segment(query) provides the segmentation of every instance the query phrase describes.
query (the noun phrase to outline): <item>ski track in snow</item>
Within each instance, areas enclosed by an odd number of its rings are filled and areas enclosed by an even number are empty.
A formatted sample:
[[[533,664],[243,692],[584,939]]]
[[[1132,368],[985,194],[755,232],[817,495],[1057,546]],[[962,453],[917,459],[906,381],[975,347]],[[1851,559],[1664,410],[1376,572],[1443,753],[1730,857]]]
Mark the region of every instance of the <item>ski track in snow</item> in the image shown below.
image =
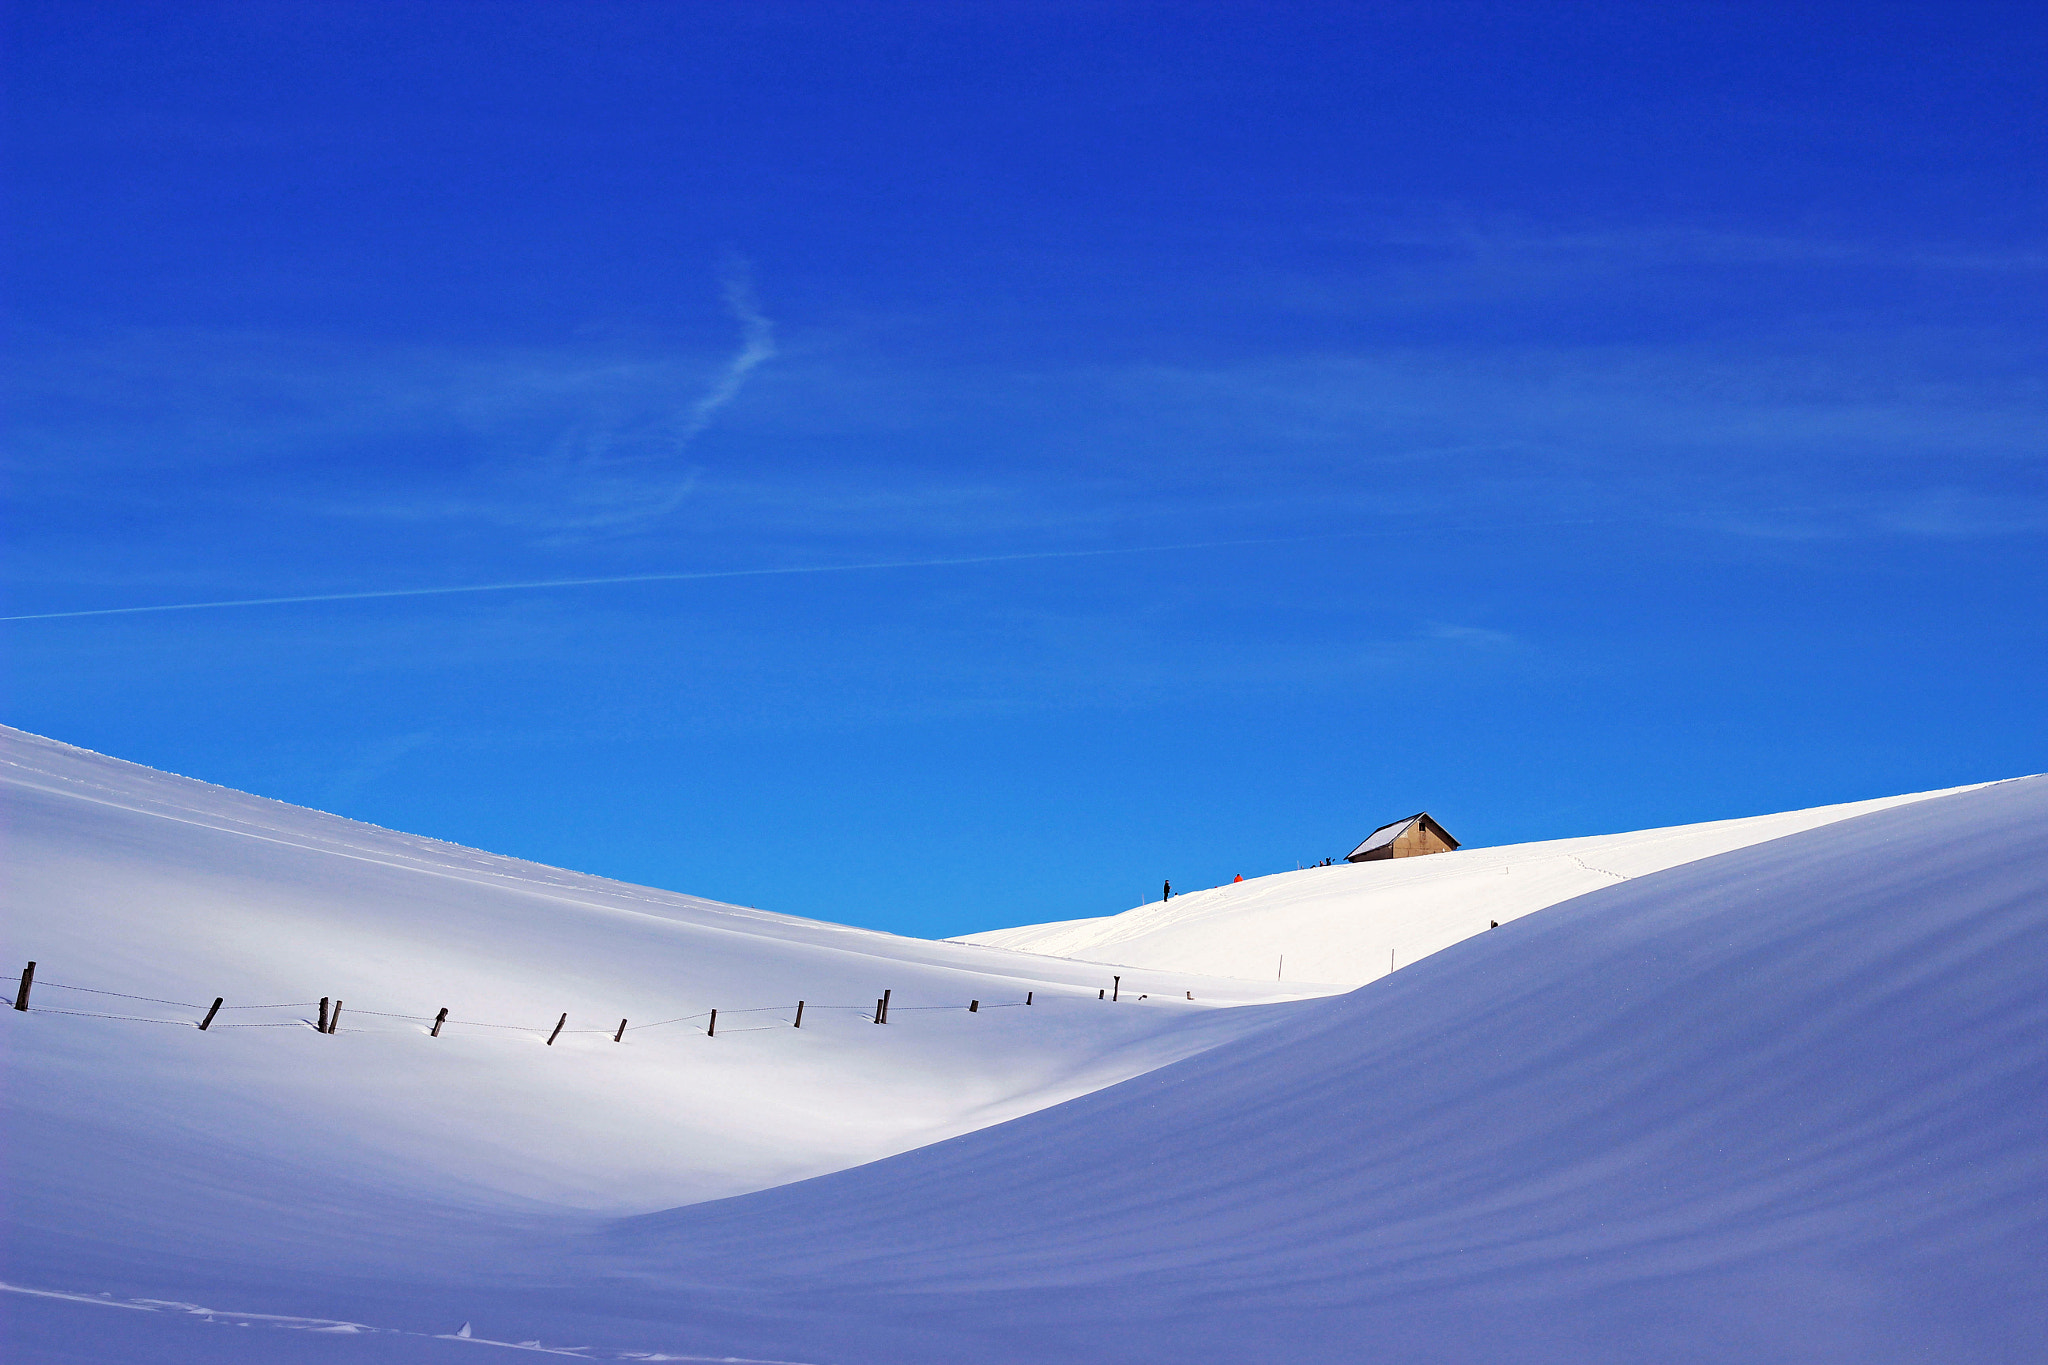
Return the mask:
[[[188,1302],[158,1299],[120,1299],[108,1294],[91,1294],[51,1290],[0,1282],[1,1292],[104,1308],[181,1315],[220,1325],[347,1335],[370,1334],[457,1342],[575,1358],[664,1362],[714,1362],[718,1365],[816,1365],[808,1362],[724,1355],[715,1356],[627,1350],[599,1351],[589,1347],[549,1346],[538,1340],[502,1341],[474,1335],[465,1323],[463,1331],[451,1333],[423,1333],[339,1320],[225,1310]]]

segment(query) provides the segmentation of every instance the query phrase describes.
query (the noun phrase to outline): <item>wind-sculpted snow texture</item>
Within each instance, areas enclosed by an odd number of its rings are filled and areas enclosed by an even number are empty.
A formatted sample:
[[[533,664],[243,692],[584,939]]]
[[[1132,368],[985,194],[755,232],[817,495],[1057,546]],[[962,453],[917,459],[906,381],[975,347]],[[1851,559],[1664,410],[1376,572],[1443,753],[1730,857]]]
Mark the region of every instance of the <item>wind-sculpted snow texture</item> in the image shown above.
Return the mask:
[[[1484,848],[1377,862],[1309,868],[1180,895],[1110,916],[1017,927],[963,936],[960,941],[1087,961],[1266,980],[1288,980],[1359,985],[1489,928],[1611,884],[1874,811],[1967,789],[1955,789],[1675,827]]]
[[[7,1015],[8,1357],[31,1361],[467,1361],[479,1345],[606,1359],[742,1359],[861,1365],[937,1362],[2015,1361],[2040,1355],[2048,1255],[2048,781],[2030,778],[1894,807],[1613,885],[1473,937],[1344,996],[1232,1008],[1095,1002],[1095,968],[962,945],[920,944],[607,883],[392,835],[11,736],[8,954],[94,965],[95,986],[188,978],[191,1002],[231,968],[266,1002],[332,992],[396,1010],[454,1002],[484,1020],[534,1002],[537,1030],[426,1037],[420,1024],[325,1038],[305,1027],[221,1032],[41,1014]],[[771,997],[818,978],[915,1003],[1024,984],[1043,972],[1053,1008],[913,1013],[887,1027],[858,1023],[613,1045],[603,1032],[540,1042],[561,1007],[603,1023],[737,979]],[[720,1183],[758,1192],[620,1219]],[[900,1155],[765,1190],[776,1172],[842,1168],[880,1149]]]

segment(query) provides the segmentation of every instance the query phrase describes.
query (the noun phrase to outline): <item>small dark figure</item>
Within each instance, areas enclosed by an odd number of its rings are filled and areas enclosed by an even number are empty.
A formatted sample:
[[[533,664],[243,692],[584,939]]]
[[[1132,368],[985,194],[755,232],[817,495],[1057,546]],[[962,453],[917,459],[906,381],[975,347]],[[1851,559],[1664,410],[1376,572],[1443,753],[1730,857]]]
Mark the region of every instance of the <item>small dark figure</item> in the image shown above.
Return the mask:
[[[1172,892],[1170,880],[1165,880],[1163,888],[1162,901],[1170,900]]]
[[[1490,928],[1495,929],[1499,927],[1499,921],[1490,921]]]

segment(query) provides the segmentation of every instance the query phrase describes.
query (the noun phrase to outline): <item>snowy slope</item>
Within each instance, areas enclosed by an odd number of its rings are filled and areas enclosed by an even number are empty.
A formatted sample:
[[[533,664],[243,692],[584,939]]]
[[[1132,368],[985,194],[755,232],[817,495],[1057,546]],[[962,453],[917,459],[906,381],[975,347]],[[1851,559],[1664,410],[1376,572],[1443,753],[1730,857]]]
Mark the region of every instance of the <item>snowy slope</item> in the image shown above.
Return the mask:
[[[37,1004],[67,1009],[58,981],[188,1002],[275,1003],[334,993],[371,1008],[533,1024],[425,1037],[422,1024],[372,1015],[329,1039],[299,1027],[226,1029],[4,1012],[6,1230],[0,1304],[10,1361],[467,1361],[480,1343],[599,1359],[739,1359],[837,1365],[1077,1361],[2013,1361],[2037,1353],[2048,1274],[2048,779],[2026,779],[1908,803],[1620,882],[1462,942],[1342,997],[1274,1001],[1273,986],[1140,973],[1144,1003],[1097,1003],[1099,968],[972,945],[917,943],[575,876],[315,815],[8,734],[5,953],[40,960]],[[892,985],[902,1014],[884,1028],[847,1013],[709,1038],[691,1026],[541,1039],[554,1020],[661,1019],[719,1001],[866,1000]],[[968,1013],[958,1004],[1025,990],[1048,1004]],[[97,1012],[179,1017],[182,1006],[127,1001]],[[757,1192],[652,1212],[732,1188]]]
[[[694,1338],[719,1350],[841,1361],[2000,1361],[2042,1359],[2048,1335],[2048,780],[2035,777],[1880,812],[1608,888],[1469,942],[1259,1034],[1055,1109],[851,1172],[623,1224],[606,1248],[660,1291],[745,1291],[747,1309]]]
[[[1076,960],[1264,980],[1361,984],[1489,928],[1605,886],[1867,813],[1951,793],[1937,791],[1715,822],[1306,869],[1190,893],[1109,916],[1018,927],[963,936],[957,940]]]
[[[994,950],[851,929],[572,874],[387,831],[137,767],[11,730],[0,730],[6,845],[0,961],[9,977],[36,960],[35,1012],[0,1017],[7,1079],[7,1190],[13,1222],[118,1245],[194,1234],[193,1209],[213,1204],[284,1235],[313,1198],[364,1207],[379,1200],[424,1200],[457,1213],[643,1211],[816,1175],[985,1125],[1134,1075],[1259,1026],[1271,1008],[1216,1008],[1282,998],[1287,992],[1172,974],[1125,974],[1137,1003],[1097,1004],[1108,971]],[[327,1038],[307,1026],[321,995],[344,1000],[341,1032]],[[216,995],[228,1005],[204,1035],[193,1026]],[[882,991],[893,991],[890,1023],[868,1022]],[[432,1040],[426,1020],[445,1006],[455,1021]],[[569,1026],[552,1048],[543,1041],[564,1011]],[[718,1035],[707,1038],[705,1011],[722,1008]]]

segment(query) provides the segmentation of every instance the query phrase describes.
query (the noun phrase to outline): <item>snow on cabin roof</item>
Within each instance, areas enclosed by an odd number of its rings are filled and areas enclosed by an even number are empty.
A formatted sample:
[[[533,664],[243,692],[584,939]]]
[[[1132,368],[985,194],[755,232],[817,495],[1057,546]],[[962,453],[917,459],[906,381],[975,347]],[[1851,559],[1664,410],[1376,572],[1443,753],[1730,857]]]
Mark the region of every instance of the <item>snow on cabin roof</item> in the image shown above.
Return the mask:
[[[1420,812],[1375,829],[1357,848],[1347,855],[1348,859],[1390,844],[1417,821],[1423,819],[1426,812]]]

